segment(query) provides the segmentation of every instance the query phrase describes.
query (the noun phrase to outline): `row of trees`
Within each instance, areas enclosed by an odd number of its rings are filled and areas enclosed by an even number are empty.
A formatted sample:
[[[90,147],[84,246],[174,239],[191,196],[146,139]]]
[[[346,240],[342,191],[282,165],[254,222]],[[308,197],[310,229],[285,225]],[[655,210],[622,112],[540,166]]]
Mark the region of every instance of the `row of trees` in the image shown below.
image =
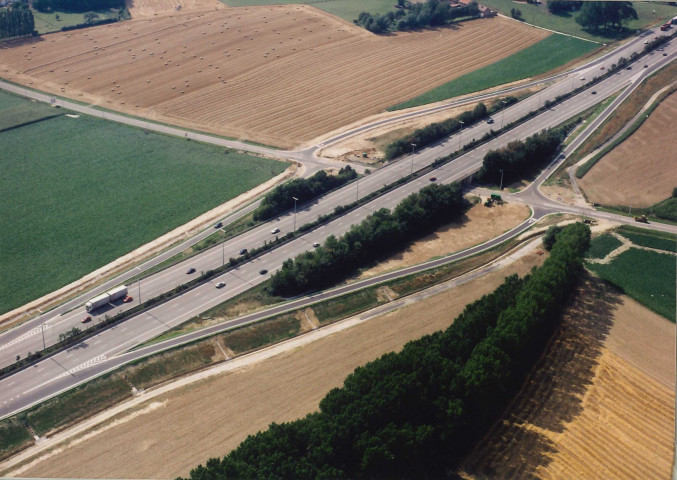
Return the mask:
[[[452,8],[448,2],[437,0],[427,0],[423,3],[412,3],[402,0],[398,0],[398,9],[382,15],[363,12],[353,22],[374,33],[384,33],[390,31],[404,31],[445,25],[458,18],[471,17],[477,17],[480,13],[477,3],[471,2],[467,6]]]
[[[12,7],[5,10],[0,10],[0,39],[11,38],[25,36],[34,34],[35,27],[33,14],[29,9],[23,8],[16,8]]]
[[[101,10],[105,10],[113,8],[120,9],[124,8],[125,4],[124,0],[34,0],[33,7],[39,11],[44,12],[58,11],[78,13]]]
[[[548,0],[546,4],[549,11],[554,14],[560,15],[565,14],[571,11],[575,11],[580,9],[584,3],[583,1],[561,0]]]
[[[481,182],[498,184],[503,175],[504,183],[510,183],[528,176],[552,160],[559,150],[560,145],[567,135],[567,128],[545,130],[522,141],[514,141],[502,148],[490,151],[485,155],[482,166],[477,175],[477,179]]]
[[[341,168],[337,175],[329,175],[324,171],[320,171],[307,179],[295,179],[285,184],[278,186],[265,196],[261,204],[253,213],[253,218],[257,221],[270,219],[294,207],[294,197],[297,198],[297,204],[302,204],[311,200],[356,178],[358,174],[349,166]]]
[[[488,110],[485,104],[480,102],[472,111],[464,112],[456,117],[439,122],[431,124],[416,130],[412,133],[395,141],[387,146],[385,153],[388,161],[397,157],[411,152],[413,143],[420,149],[457,132],[463,127],[467,128],[472,124],[485,118],[501,108],[505,108],[518,101],[516,97],[510,96],[496,101]]]
[[[625,1],[592,1],[590,2],[585,2],[581,8],[580,15],[576,17],[576,22],[585,28],[589,28],[593,30],[598,30],[602,28],[609,29],[613,28],[617,29],[621,29],[624,23],[631,19],[638,20],[638,15],[631,2]]]
[[[468,203],[463,196],[461,187],[457,184],[447,185],[432,184],[404,199],[392,212],[384,208],[375,212],[358,225],[353,225],[349,231],[339,239],[331,235],[323,246],[285,261],[281,269],[272,276],[270,289],[273,294],[286,296],[293,295],[312,289],[319,289],[332,285],[360,267],[401,248],[413,239],[429,233],[441,225],[459,218],[467,209]]]
[[[494,292],[467,306],[461,315],[446,329],[410,342],[398,353],[390,353],[357,369],[347,377],[342,387],[331,390],[320,403],[320,411],[295,422],[271,425],[268,430],[249,437],[222,460],[214,458],[189,473],[192,480],[269,478],[321,479],[368,478],[443,478],[487,431],[515,395],[542,352],[559,320],[561,313],[582,269],[583,256],[589,245],[590,232],[586,225],[578,223],[566,227],[558,236],[550,256],[541,267],[524,279],[511,276]]]

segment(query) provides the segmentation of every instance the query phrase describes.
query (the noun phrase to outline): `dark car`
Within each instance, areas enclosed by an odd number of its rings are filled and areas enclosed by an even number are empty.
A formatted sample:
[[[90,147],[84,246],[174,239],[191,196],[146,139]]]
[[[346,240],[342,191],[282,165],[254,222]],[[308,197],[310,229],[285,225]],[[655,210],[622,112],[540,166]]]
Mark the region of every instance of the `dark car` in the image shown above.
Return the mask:
[[[591,93],[591,94],[595,95],[597,93],[594,89]]]
[[[244,255],[248,253],[248,250],[246,248],[239,250],[239,255]]]
[[[260,275],[264,275],[268,273],[268,270],[266,269],[262,269],[259,271]]]
[[[632,68],[633,67],[630,66],[626,67],[626,70],[631,70]]]
[[[646,64],[645,63],[644,68],[648,68],[648,65]]]
[[[664,51],[663,56],[667,56],[667,52],[666,54]]]
[[[429,178],[429,181],[434,182],[438,179],[434,176],[433,176]]]
[[[189,268],[186,272],[186,274],[190,274],[195,273],[196,269],[191,267],[192,268]]]
[[[487,121],[488,124],[492,124],[494,123],[494,119],[493,118],[489,118]]]
[[[223,225],[223,223],[222,222],[218,222],[218,223],[214,225],[214,228],[218,228],[217,229],[222,227]]]

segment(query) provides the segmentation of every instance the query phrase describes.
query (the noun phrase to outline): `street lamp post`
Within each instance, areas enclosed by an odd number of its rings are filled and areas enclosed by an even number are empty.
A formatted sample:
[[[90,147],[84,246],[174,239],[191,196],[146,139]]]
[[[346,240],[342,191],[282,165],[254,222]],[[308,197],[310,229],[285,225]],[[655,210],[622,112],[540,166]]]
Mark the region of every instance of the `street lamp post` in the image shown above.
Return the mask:
[[[502,114],[501,125],[501,129],[503,129],[504,119],[505,106],[507,102],[505,100],[501,100],[502,106]]]
[[[224,241],[222,243],[222,266],[225,266],[225,238]]]
[[[464,122],[459,120],[460,125],[461,123],[461,128],[459,132],[459,144],[458,149],[460,152],[461,147],[461,143],[462,131],[464,124]]]
[[[412,146],[411,163],[410,175],[413,174],[413,165],[414,151],[417,144],[413,143],[409,144]]]
[[[359,199],[359,182],[360,178],[358,176],[356,183],[356,201],[360,200]]]
[[[137,270],[138,270],[139,274],[138,283],[138,294],[139,304],[140,306],[142,302],[141,297],[141,270],[138,266],[134,268]]]
[[[295,233],[296,225],[296,214],[297,210],[296,209],[298,198],[294,197],[292,197],[294,200],[294,225],[293,230]]]
[[[503,191],[502,190],[503,174],[503,169],[500,170],[501,174],[500,186],[499,190]]]

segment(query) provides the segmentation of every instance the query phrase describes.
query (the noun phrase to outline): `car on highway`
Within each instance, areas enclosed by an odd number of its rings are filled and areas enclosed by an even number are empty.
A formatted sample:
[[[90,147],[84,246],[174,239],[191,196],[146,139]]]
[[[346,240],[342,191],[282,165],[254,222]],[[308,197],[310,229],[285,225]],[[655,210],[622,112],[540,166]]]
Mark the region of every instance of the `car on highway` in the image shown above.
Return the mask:
[[[438,179],[434,176],[431,176],[429,179],[429,181],[434,182]]]
[[[494,119],[493,118],[489,118],[487,121],[487,124],[492,124],[494,123]]]
[[[81,321],[82,324],[90,322],[92,318],[90,317],[92,316],[88,316],[84,317]]]
[[[319,242],[315,242],[311,245],[315,248],[319,247],[320,245],[320,243]]]
[[[226,283],[224,282],[220,282],[216,283],[215,287],[218,289],[222,288],[226,286]]]
[[[664,51],[663,56],[667,56],[667,52],[666,54]]]
[[[244,255],[248,253],[248,250],[245,248],[244,248],[239,251],[239,255]]]
[[[133,297],[128,295],[123,299],[124,304],[125,303],[129,303],[133,301]]]
[[[218,228],[217,229],[222,227],[223,225],[223,223],[222,222],[218,222],[218,223],[214,225],[214,228]]]
[[[648,68],[648,65],[646,64],[645,63],[644,68]]]
[[[276,234],[280,232],[280,229],[278,228],[273,228],[275,229],[271,230],[271,234]]]
[[[633,67],[630,66],[626,67],[626,70],[631,70],[632,68]]]
[[[595,95],[597,93],[594,89],[592,92],[591,90],[591,94]]]
[[[196,269],[192,267],[190,268],[186,271],[186,274],[190,274],[195,273]]]
[[[260,275],[264,275],[268,273],[268,270],[266,269],[261,269],[259,272]]]

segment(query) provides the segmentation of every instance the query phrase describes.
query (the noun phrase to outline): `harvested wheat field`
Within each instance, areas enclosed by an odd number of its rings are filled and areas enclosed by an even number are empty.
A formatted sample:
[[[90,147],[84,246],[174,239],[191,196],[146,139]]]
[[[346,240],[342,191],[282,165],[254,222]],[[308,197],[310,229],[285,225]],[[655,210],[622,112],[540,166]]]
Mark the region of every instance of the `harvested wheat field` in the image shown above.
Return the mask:
[[[677,183],[677,171],[674,161],[677,144],[677,138],[674,134],[674,119],[677,115],[677,92],[665,98],[635,133],[597,162],[579,182],[590,202],[595,202],[605,205],[631,205],[641,207],[648,207],[670,197]]]
[[[193,11],[198,10],[205,10],[226,9],[226,5],[217,0],[127,0],[126,5],[132,18],[145,18],[175,13],[179,11],[189,10]]]
[[[670,479],[673,453],[675,389],[675,325],[605,286],[598,279],[588,278],[539,366],[505,417],[466,460],[463,470],[465,478],[619,479]]]
[[[15,82],[115,110],[165,122],[288,148],[380,111],[466,73],[510,55],[544,38],[549,33],[502,18],[481,19],[438,30],[378,36],[307,5],[285,5],[189,11],[182,9],[172,13],[5,43],[0,48],[0,76]]]
[[[369,319],[298,348],[290,348],[274,357],[229,373],[210,378],[152,399],[141,406],[141,413],[130,413],[127,417],[74,445],[27,468],[13,471],[11,475],[24,477],[153,478],[173,478],[179,475],[187,475],[191,469],[209,458],[226,454],[249,435],[267,427],[269,423],[294,420],[316,410],[320,401],[331,388],[341,385],[345,377],[357,367],[387,352],[401,349],[406,342],[448,326],[467,304],[496,288],[506,276],[515,273],[525,275],[534,266],[542,263],[546,255],[537,255],[532,249],[522,256],[520,252],[513,253],[515,260],[506,267],[399,310]]]
[[[368,277],[420,263],[439,256],[461,251],[494,238],[515,227],[528,218],[530,214],[530,210],[526,205],[506,203],[500,206],[488,208],[480,204],[475,205],[467,212],[462,221],[448,225],[427,236],[411,244],[408,248],[373,267],[361,273],[360,278]]]

